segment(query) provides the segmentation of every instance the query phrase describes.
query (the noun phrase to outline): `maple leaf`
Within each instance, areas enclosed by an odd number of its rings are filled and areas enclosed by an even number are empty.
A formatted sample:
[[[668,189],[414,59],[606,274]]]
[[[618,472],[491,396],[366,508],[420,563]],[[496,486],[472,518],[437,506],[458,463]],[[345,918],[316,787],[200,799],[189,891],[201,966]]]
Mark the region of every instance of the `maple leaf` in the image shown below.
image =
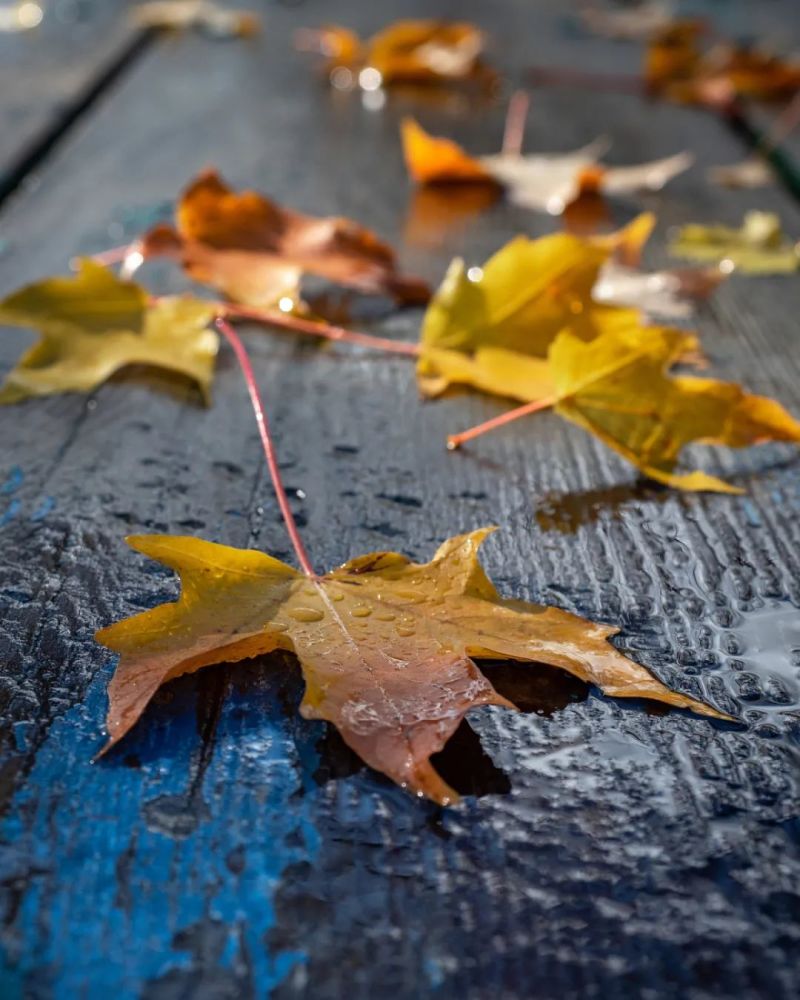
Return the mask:
[[[477,551],[490,528],[446,540],[429,563],[416,564],[396,552],[379,552],[359,557],[321,577],[309,577],[262,552],[237,549],[193,538],[161,535],[133,536],[127,540],[133,548],[179,572],[183,590],[178,602],[165,604],[98,631],[97,640],[122,656],[109,687],[108,748],[118,742],[134,725],[159,687],[168,680],[213,664],[235,662],[280,649],[296,653],[306,682],[301,715],[331,722],[361,759],[402,786],[442,804],[454,802],[459,796],[443,782],[430,763],[471,708],[483,705],[514,706],[496,692],[472,658],[501,658],[556,666],[616,697],[648,698],[722,719],[727,716],[688,696],[673,692],[642,667],[619,653],[607,640],[618,631],[558,609],[500,597],[479,563]]]
[[[683,473],[674,471],[682,448],[692,442],[742,447],[767,441],[800,443],[800,424],[775,400],[746,393],[740,386],[711,379],[669,375],[669,369],[695,342],[684,331],[658,327],[638,328],[621,324],[587,343],[568,329],[557,335],[550,348],[547,361],[553,393],[472,430],[449,438],[452,447],[526,413],[552,406],[557,413],[588,430],[654,480],[688,491],[743,492],[720,479],[699,471]]]
[[[196,27],[220,38],[253,36],[260,28],[260,18],[255,14],[248,11],[227,9],[210,0],[152,0],[134,7],[129,14],[133,23],[142,28],[159,28],[185,30]]]
[[[480,268],[467,268],[461,259],[454,260],[426,312],[421,331],[418,381],[424,396],[437,396],[454,384],[466,384],[485,391],[528,401],[549,395],[550,375],[545,359],[554,337],[568,327],[585,341],[616,328],[643,331],[639,308],[613,307],[597,301],[597,288],[607,299],[620,298],[620,274],[641,284],[657,276],[639,274],[625,265],[637,261],[655,220],[645,213],[617,233],[586,239],[562,232],[532,240],[519,236],[504,246]],[[694,274],[679,280],[699,294],[713,279],[702,281]],[[686,351],[695,352],[698,346],[695,338],[685,338]],[[660,284],[660,304],[674,305]],[[655,292],[652,287],[647,292],[652,307]]]
[[[452,140],[431,136],[413,119],[407,118],[400,125],[405,160],[409,174],[418,183],[488,182],[502,185],[511,201],[523,207],[555,215],[560,214],[585,192],[600,192],[613,196],[645,190],[658,191],[676,175],[686,170],[693,161],[693,156],[685,152],[640,165],[608,168],[597,161],[608,148],[608,141],[600,138],[582,149],[563,154],[525,154],[506,152],[487,156],[473,157]]]
[[[416,83],[449,82],[467,79],[481,74],[484,68],[479,60],[485,42],[482,32],[470,23],[422,19],[396,21],[363,43],[353,31],[334,25],[317,30],[302,30],[296,37],[298,48],[317,51],[327,57],[329,70],[344,69],[361,71],[358,78],[363,89],[375,89],[382,85],[405,82]]]
[[[745,215],[742,226],[738,229],[722,225],[689,224],[682,227],[667,249],[674,256],[693,260],[721,262],[729,271],[734,269],[747,274],[777,274],[795,272],[800,264],[798,245],[788,240],[782,232],[780,220],[776,214],[752,211]]]
[[[168,255],[179,259],[187,273],[196,280],[219,289],[235,301],[254,306],[268,305],[285,296],[296,298],[301,275],[308,272],[368,293],[388,294],[403,302],[426,302],[430,292],[424,282],[399,275],[394,251],[371,231],[344,218],[316,218],[286,209],[255,191],[234,192],[213,170],[208,170],[192,181],[181,197],[176,212],[176,229],[160,225],[145,236],[141,249],[142,257]]]
[[[47,279],[22,288],[0,301],[0,322],[39,330],[42,338],[22,356],[0,389],[0,403],[13,403],[29,397],[68,392],[90,392],[126,365],[147,365],[179,373],[198,383],[207,402],[218,345],[217,333],[207,327],[216,312],[213,304],[190,298],[163,298],[152,304],[143,288],[115,276],[105,268],[88,260],[81,260],[76,277]]]
[[[645,59],[645,79],[651,90],[677,101],[722,106],[728,104],[738,96],[767,99],[790,98],[800,90],[800,62],[784,60],[774,54],[752,47],[721,43],[703,51],[701,39],[705,32],[704,24],[693,19],[674,23],[655,35],[647,49]]]

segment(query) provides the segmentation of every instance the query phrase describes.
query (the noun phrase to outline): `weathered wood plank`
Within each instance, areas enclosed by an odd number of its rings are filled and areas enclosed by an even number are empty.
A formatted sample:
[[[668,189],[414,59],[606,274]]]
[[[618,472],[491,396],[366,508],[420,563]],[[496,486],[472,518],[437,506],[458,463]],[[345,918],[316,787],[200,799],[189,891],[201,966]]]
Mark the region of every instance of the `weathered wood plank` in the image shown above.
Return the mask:
[[[93,96],[95,89],[111,79],[142,43],[143,34],[133,29],[126,16],[131,0],[84,0],[80,3],[56,2],[43,4],[43,20],[37,28],[23,33],[0,33],[0,198],[16,185],[21,171],[31,166],[47,144]]]
[[[503,589],[621,625],[621,645],[682,689],[701,691],[744,714],[743,729],[624,706],[551,676],[528,689],[529,713],[477,712],[471,724],[488,756],[467,733],[449,768],[476,773],[475,796],[448,813],[420,804],[354,764],[333,738],[295,716],[301,683],[281,657],[189,678],[173,686],[116,755],[94,766],[111,661],[91,640],[93,628],[175,593],[172,579],[124,550],[126,531],[182,531],[289,555],[264,473],[240,375],[223,352],[212,410],[200,410],[187,392],[168,395],[163,380],[126,379],[103,388],[93,400],[54,398],[0,412],[4,464],[0,646],[5,747],[2,894],[3,985],[10,996],[230,996],[397,997],[793,996],[798,926],[797,648],[800,644],[797,550],[800,472],[794,451],[778,448],[700,461],[747,486],[745,497],[682,496],[638,482],[629,467],[577,430],[547,416],[516,425],[455,457],[443,452],[445,434],[503,409],[499,402],[467,395],[422,407],[408,362],[308,344],[254,329],[246,337],[273,415],[283,463],[310,550],[321,567],[373,548],[394,547],[423,558],[445,536],[492,520],[504,528],[487,546],[487,563]],[[168,200],[192,172],[209,163],[306,211],[351,214],[400,245],[407,269],[436,281],[455,252],[477,263],[516,232],[547,232],[556,222],[501,204],[421,247],[405,239],[417,202],[404,177],[396,129],[404,112],[480,151],[501,141],[503,106],[473,107],[460,96],[440,105],[393,94],[380,111],[320,88],[306,65],[287,49],[288,31],[323,16],[321,11],[273,9],[262,40],[218,47],[191,36],[157,46],[51,159],[38,190],[24,195],[0,219],[17,244],[2,274],[3,289],[61,269],[74,252],[101,249],[112,221]],[[731,193],[707,189],[702,168],[741,155],[736,137],[703,113],[611,94],[542,89],[533,95],[529,146],[569,149],[607,131],[618,163],[695,149],[699,167],[647,202],[663,219],[651,260],[663,260],[663,231],[687,219],[737,221],[747,207],[775,207],[796,227],[800,214],[781,192]],[[736,278],[698,319],[716,370],[800,408],[795,322],[800,292],[792,280]],[[497,38],[495,56],[515,72],[545,58],[610,68],[618,48],[561,32],[560,4],[503,3],[501,16],[472,1],[437,9],[484,22]],[[369,31],[398,14],[429,13],[428,2],[347,8],[348,20]],[[375,326],[410,339],[417,335],[420,313],[408,310]],[[28,336],[8,331],[0,344],[0,364],[10,366]],[[172,94],[169,121],[156,110]],[[161,271],[152,280],[180,287]]]

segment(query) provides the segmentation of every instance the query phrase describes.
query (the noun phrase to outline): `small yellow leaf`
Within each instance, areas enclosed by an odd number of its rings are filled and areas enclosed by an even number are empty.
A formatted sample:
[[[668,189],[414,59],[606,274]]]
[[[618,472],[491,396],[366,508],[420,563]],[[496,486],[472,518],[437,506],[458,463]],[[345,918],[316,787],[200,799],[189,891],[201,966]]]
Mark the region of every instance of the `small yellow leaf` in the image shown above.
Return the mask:
[[[429,563],[415,564],[400,554],[381,552],[359,557],[319,578],[309,578],[266,554],[222,546],[190,537],[136,536],[128,540],[133,547],[179,572],[183,590],[178,602],[165,604],[99,631],[97,640],[122,655],[109,688],[108,747],[120,740],[135,724],[159,687],[168,680],[213,664],[245,660],[279,648],[296,653],[307,685],[300,712],[305,718],[328,720],[364,761],[399,784],[445,805],[458,798],[433,769],[429,758],[446,744],[469,709],[483,705],[514,706],[496,692],[472,658],[501,658],[558,667],[616,697],[648,698],[717,718],[728,717],[693,698],[671,691],[646,669],[621,654],[606,640],[618,630],[584,620],[563,610],[500,597],[478,561],[478,549],[490,528],[446,540]]]
[[[122,281],[102,266],[83,259],[76,277],[47,279],[21,289],[0,302],[0,323],[39,329],[42,338],[22,356],[0,389],[0,403],[13,403],[32,396],[91,391],[127,365],[149,365],[182,374],[197,383],[207,401],[219,342],[216,333],[207,327],[216,312],[213,304],[190,298],[166,298],[150,305],[145,291],[133,283]]]
[[[675,257],[708,262],[729,262],[729,268],[748,274],[770,274],[791,273],[797,270],[800,263],[799,248],[783,235],[779,218],[774,214],[754,211],[746,214],[741,228],[737,229],[722,225],[710,225],[690,224],[681,228],[677,236],[669,246],[669,252]]]

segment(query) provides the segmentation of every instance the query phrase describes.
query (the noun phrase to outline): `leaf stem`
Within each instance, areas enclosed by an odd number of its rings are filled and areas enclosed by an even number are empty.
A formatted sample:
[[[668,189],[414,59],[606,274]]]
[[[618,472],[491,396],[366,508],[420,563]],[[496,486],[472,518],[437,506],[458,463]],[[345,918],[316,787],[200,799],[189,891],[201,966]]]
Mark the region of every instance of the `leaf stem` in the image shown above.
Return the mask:
[[[523,405],[457,434],[449,435],[447,441],[448,450],[456,450],[464,443],[490,431],[528,415],[553,406],[558,402],[557,397],[547,397]]]
[[[247,319],[335,341],[351,343],[385,352],[414,356],[419,355],[420,349],[417,343],[405,341],[397,341],[349,330],[345,328],[311,320],[307,320],[281,311],[263,310],[227,303],[220,303],[219,308],[226,316]]]
[[[509,101],[506,117],[502,147],[502,154],[506,155],[517,156],[521,154],[529,105],[529,93],[521,89],[514,92]]]
[[[247,387],[277,501],[290,539],[296,554],[299,565],[306,576],[313,578],[317,577],[300,536],[295,519],[290,507],[279,469],[276,453],[268,422],[249,357],[243,343],[230,323],[222,316],[217,316],[215,323],[216,327],[232,347],[241,368]]]

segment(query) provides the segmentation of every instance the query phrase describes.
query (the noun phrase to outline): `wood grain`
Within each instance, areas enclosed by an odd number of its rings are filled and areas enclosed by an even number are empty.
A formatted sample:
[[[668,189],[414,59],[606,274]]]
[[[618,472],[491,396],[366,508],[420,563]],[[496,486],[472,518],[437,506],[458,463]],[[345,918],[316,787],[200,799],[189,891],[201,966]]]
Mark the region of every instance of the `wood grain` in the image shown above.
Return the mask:
[[[2,726],[0,907],[3,997],[72,997],[400,997],[793,997],[796,987],[800,810],[797,763],[800,647],[800,465],[795,450],[781,447],[691,457],[747,487],[745,497],[684,496],[638,481],[629,466],[577,429],[543,414],[449,456],[445,434],[502,411],[503,403],[469,394],[422,406],[408,362],[248,328],[245,337],[276,428],[284,474],[315,564],[328,567],[370,549],[393,548],[423,559],[447,535],[490,522],[503,528],[487,545],[486,564],[504,592],[561,606],[621,626],[620,646],[681,690],[702,694],[744,719],[737,727],[617,703],[551,672],[488,668],[501,691],[515,690],[527,712],[476,711],[441,768],[470,795],[459,809],[443,811],[411,799],[356,763],[331,733],[296,716],[302,685],[290,657],[276,657],[204,672],[171,685],[118,752],[96,765],[112,659],[91,640],[95,628],[175,594],[175,580],[125,549],[123,534],[148,530],[187,533],[291,557],[264,471],[241,377],[227,351],[221,355],[211,410],[165,378],[129,373],[88,398],[60,396],[0,411],[0,709]],[[513,234],[550,232],[558,222],[500,203],[435,235],[423,223],[438,206],[422,202],[406,181],[397,135],[403,113],[477,151],[492,151],[502,136],[504,104],[454,95],[392,94],[378,110],[354,94],[331,93],[287,43],[292,28],[339,19],[370,32],[396,16],[430,13],[429,2],[270,7],[264,36],[240,44],[215,44],[194,35],[152,45],[43,164],[37,189],[22,193],[0,217],[15,251],[2,259],[1,291],[65,268],[74,253],[97,251],[164,206],[195,171],[208,164],[303,211],[353,216],[399,246],[404,267],[437,282],[454,253],[478,264]],[[527,141],[530,149],[569,150],[607,132],[614,162],[626,164],[692,148],[699,164],[658,196],[615,205],[616,222],[650,206],[662,220],[649,259],[662,264],[667,228],[688,220],[737,222],[748,207],[772,208],[800,233],[800,210],[781,190],[733,193],[707,188],[703,167],[740,158],[744,147],[719,121],[701,112],[614,94],[549,88],[533,93]],[[800,409],[796,321],[800,292],[794,279],[733,279],[697,319],[716,372]],[[574,34],[558,2],[443,3],[436,14],[473,18],[492,32],[492,57],[515,82],[526,66],[547,60],[610,69],[635,64],[636,50]],[[355,303],[352,322],[385,335],[416,339],[421,313]],[[7,329],[0,342],[0,364],[7,369],[30,337]],[[183,288],[181,276],[160,265],[145,273],[153,288]]]

